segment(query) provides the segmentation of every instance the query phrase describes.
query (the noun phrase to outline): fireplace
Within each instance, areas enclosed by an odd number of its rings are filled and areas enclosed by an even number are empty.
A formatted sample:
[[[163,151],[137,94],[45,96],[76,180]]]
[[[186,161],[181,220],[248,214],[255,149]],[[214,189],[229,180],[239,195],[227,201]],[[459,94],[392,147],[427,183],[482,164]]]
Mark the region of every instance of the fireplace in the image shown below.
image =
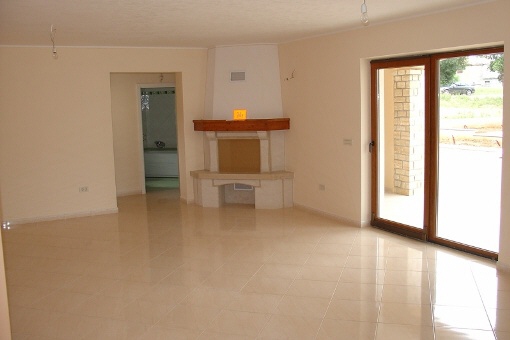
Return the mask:
[[[218,139],[218,164],[219,172],[226,173],[260,173],[260,141],[257,139],[239,139]]]
[[[209,207],[218,207],[225,204],[254,204],[256,208],[279,208],[292,206],[292,185],[293,173],[284,171],[284,130],[289,129],[289,119],[259,119],[244,121],[194,121],[196,131],[204,131],[204,159],[205,169],[190,172],[194,180],[195,201],[198,205]]]

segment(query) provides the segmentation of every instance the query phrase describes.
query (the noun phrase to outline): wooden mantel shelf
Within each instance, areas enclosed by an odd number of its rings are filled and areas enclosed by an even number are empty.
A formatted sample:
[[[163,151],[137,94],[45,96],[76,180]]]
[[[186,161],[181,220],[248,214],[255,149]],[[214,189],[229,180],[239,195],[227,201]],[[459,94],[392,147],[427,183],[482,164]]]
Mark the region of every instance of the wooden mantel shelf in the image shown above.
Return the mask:
[[[275,119],[248,119],[243,121],[225,120],[193,120],[195,131],[260,131],[283,130],[288,130],[290,127],[290,118],[277,118]]]

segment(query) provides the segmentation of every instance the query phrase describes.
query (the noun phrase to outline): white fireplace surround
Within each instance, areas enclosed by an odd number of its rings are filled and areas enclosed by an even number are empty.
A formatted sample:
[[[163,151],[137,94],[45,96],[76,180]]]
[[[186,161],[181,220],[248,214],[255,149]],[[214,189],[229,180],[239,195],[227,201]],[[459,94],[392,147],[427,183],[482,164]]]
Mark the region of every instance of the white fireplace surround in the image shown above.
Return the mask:
[[[190,172],[194,182],[195,204],[206,207],[219,207],[225,204],[225,185],[238,183],[249,185],[254,188],[255,202],[255,209],[275,209],[293,206],[292,195],[292,189],[293,173],[284,170],[284,131],[276,130],[273,131],[204,131],[204,161],[205,169]],[[260,173],[219,173],[218,139],[258,139],[260,143]]]

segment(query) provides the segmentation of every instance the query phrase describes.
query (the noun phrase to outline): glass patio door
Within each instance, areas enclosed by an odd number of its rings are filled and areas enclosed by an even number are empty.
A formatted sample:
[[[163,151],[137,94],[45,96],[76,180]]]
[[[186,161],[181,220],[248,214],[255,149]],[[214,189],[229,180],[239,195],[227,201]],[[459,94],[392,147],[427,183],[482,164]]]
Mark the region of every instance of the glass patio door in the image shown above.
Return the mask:
[[[428,149],[426,135],[428,128],[428,108],[430,62],[428,57],[402,60],[372,63],[372,133],[373,143],[371,147],[373,170],[372,203],[372,225],[420,238],[425,238],[428,215],[427,209],[428,185],[427,169],[428,162]]]
[[[436,97],[437,143],[435,148],[437,165],[437,210],[434,222],[432,239],[444,244],[467,250],[471,249],[480,254],[495,258],[499,250],[502,157],[503,97],[503,80],[494,65],[503,60],[502,48],[485,50],[461,52],[435,56],[434,60],[439,76],[440,87]],[[454,76],[446,80],[444,78],[452,68],[456,69]]]
[[[397,60],[375,61],[371,62],[371,83],[372,141],[370,148],[372,155],[372,225],[387,230],[444,245],[490,258],[497,259],[499,247],[502,157],[503,77],[503,47],[437,54],[422,57]]]

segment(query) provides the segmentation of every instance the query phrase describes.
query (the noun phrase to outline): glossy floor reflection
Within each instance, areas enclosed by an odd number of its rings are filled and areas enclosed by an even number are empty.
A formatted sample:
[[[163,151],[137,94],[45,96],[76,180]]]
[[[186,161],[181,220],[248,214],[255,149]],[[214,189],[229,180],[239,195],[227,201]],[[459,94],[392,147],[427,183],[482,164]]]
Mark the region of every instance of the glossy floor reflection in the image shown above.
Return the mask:
[[[210,209],[180,203],[177,191],[157,191],[144,195],[119,198],[119,214],[19,225],[3,233],[13,339],[496,339],[510,339],[510,275],[496,270],[493,262],[369,228],[359,229],[298,209],[262,210],[239,206]]]

